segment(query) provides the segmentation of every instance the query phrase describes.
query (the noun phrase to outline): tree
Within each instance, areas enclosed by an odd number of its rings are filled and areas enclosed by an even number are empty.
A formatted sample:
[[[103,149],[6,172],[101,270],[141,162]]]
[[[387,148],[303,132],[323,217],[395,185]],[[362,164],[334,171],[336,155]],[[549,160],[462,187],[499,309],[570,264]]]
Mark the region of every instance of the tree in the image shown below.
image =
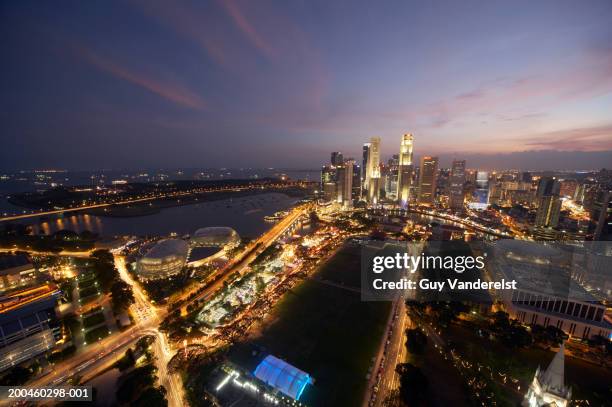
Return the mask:
[[[111,297],[113,309],[116,312],[120,312],[126,310],[129,306],[135,302],[135,299],[130,285],[121,280],[119,280],[112,283],[111,290]]]
[[[0,380],[0,385],[7,386],[12,386],[21,385],[25,383],[32,377],[33,373],[31,369],[20,366],[15,366],[6,373]]]
[[[150,387],[143,391],[140,395],[137,400],[130,404],[131,406],[154,407],[166,407],[168,404],[166,397],[166,389],[162,386],[158,387]]]
[[[119,280],[119,275],[117,269],[115,268],[113,255],[106,250],[95,250],[90,257],[90,261],[92,264],[92,269],[96,275],[96,278],[104,292],[109,292],[114,281]]]
[[[122,384],[116,390],[117,400],[120,404],[128,405],[135,400],[148,388],[154,386],[156,379],[156,368],[151,364],[150,364],[137,368],[125,375],[125,379]]]
[[[541,325],[535,324],[531,326],[531,333],[534,341],[546,347],[551,346],[558,346],[563,340],[567,339],[567,335],[563,331],[556,327],[551,325],[545,328]]]
[[[406,347],[409,352],[415,354],[422,354],[425,350],[427,342],[427,337],[423,332],[418,329],[407,329],[406,332],[407,338],[406,343]]]
[[[396,365],[396,370],[400,377],[400,399],[409,406],[413,407],[426,405],[426,398],[429,385],[428,379],[418,367],[409,363]]]

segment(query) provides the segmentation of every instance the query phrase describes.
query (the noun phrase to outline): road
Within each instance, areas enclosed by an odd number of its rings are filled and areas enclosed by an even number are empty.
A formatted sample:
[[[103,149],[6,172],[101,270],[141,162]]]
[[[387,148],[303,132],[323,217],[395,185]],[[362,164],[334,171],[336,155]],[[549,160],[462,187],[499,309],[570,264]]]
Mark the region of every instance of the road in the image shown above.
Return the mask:
[[[149,299],[146,293],[127,271],[125,257],[115,253],[115,264],[121,278],[132,287],[135,301],[130,309],[135,319],[135,324],[126,330],[112,335],[88,346],[80,351],[74,356],[53,366],[53,370],[46,374],[34,380],[27,385],[40,387],[52,385],[57,386],[63,384],[71,378],[78,376],[90,378],[107,367],[119,357],[132,345],[143,336],[150,335],[156,337],[153,347],[153,351],[156,358],[157,371],[159,382],[166,388],[169,407],[179,407],[183,405],[184,392],[180,377],[176,374],[170,373],[167,368],[168,363],[176,352],[169,344],[166,337],[158,328],[159,324],[168,314],[168,309],[154,306]],[[296,208],[288,215],[260,237],[249,249],[245,250],[238,261],[234,263],[224,271],[223,277],[208,287],[198,298],[203,298],[223,287],[223,283],[233,272],[241,270],[255,259],[261,252],[275,241],[301,216],[309,210],[309,204]]]
[[[10,216],[0,217],[0,222],[19,220],[42,216],[45,216],[63,213],[66,212],[71,212],[87,210],[106,207],[118,205],[125,205],[161,199],[163,199],[159,197],[146,197],[148,198],[143,198],[110,203],[88,205],[72,208],[60,209],[56,210],[44,211],[33,213],[17,215]]]
[[[301,216],[306,214],[311,207],[310,203],[294,208],[287,216],[277,223],[255,241],[250,243],[248,247],[241,253],[231,263],[216,274],[217,279],[204,290],[186,303],[181,304],[181,313],[184,314],[188,305],[198,301],[207,297],[219,289],[223,287],[223,283],[235,272],[240,272],[247,266],[264,250],[272,244]],[[186,294],[176,302],[183,301],[190,294]]]
[[[382,406],[384,401],[393,390],[399,389],[399,375],[395,372],[396,365],[404,362],[406,355],[405,343],[406,339],[405,331],[412,323],[407,315],[405,303],[406,299],[412,299],[415,292],[411,291],[398,292],[393,304],[387,326],[378,351],[371,377],[368,383],[367,389],[363,399],[362,406],[365,407],[369,405],[376,406]],[[423,249],[423,245],[409,243],[407,247],[409,256],[419,256]],[[417,274],[410,274],[405,271],[404,277],[414,279]]]
[[[242,185],[238,186],[232,186],[207,189],[201,189],[189,191],[173,192],[164,194],[147,196],[141,198],[127,199],[122,201],[83,205],[83,206],[58,209],[0,217],[0,222],[19,220],[43,216],[47,216],[69,212],[73,212],[115,206],[146,202],[171,198],[180,198],[214,192],[241,191],[256,188],[260,188],[250,185]],[[281,184],[273,184],[264,186],[269,188],[288,187],[294,186],[300,183],[285,182]]]
[[[174,356],[175,352],[170,346],[165,335],[157,329],[159,324],[167,314],[166,310],[153,305],[144,291],[138,283],[132,278],[127,269],[124,256],[119,255],[115,255],[115,264],[121,278],[132,287],[135,302],[131,307],[132,314],[136,320],[137,324],[148,327],[142,330],[142,335],[150,335],[156,338],[153,344],[153,351],[156,361],[157,372],[159,383],[164,386],[167,391],[168,406],[173,407],[179,407],[183,405],[184,393],[181,381],[177,374],[169,373],[167,367],[170,360]]]

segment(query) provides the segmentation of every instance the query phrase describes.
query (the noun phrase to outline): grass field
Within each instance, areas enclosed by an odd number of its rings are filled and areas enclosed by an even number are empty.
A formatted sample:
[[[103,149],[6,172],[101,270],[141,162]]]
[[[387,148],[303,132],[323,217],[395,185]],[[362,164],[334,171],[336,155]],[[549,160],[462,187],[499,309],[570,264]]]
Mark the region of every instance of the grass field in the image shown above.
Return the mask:
[[[98,295],[98,288],[94,286],[90,286],[92,287],[88,287],[81,290],[80,288],[79,293],[79,297],[82,299],[89,297]]]
[[[104,314],[100,311],[101,312],[94,313],[83,318],[83,325],[86,329],[95,326],[104,322],[105,320]]]
[[[89,344],[97,341],[109,335],[109,331],[107,326],[105,325],[104,325],[89,331],[85,333],[85,341]]]
[[[531,381],[538,366],[544,369],[549,365],[554,356],[555,352],[535,347],[510,351],[501,344],[479,336],[471,329],[455,325],[452,325],[446,334],[446,338],[452,340],[460,354],[472,361],[477,361],[490,367],[497,371],[506,372],[521,381],[521,388],[525,389]],[[612,387],[610,379],[610,369],[592,364],[577,358],[565,356],[565,382],[572,387],[572,399],[588,399],[592,405],[603,405],[612,399]],[[518,395],[500,388],[500,393],[510,400],[520,401],[523,395]]]
[[[238,345],[229,358],[246,368],[253,370],[259,361],[268,353],[281,358],[310,374],[315,380],[314,385],[308,387],[300,400],[310,406],[358,406],[365,390],[367,372],[378,348],[391,307],[390,302],[362,302],[359,293],[313,280],[307,280],[293,290],[287,293],[275,307],[270,315],[261,335],[242,345]],[[317,272],[317,277],[352,287],[359,287],[360,275],[360,246],[345,246]],[[253,349],[263,350],[256,357],[251,356]]]

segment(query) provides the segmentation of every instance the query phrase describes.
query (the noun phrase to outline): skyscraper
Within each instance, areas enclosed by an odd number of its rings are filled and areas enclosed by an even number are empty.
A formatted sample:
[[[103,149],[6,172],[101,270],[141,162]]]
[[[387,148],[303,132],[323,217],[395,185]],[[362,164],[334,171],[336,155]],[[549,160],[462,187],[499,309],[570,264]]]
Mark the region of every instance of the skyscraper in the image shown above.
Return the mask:
[[[363,146],[362,155],[361,178],[361,193],[362,197],[365,196],[365,191],[367,191],[368,185],[367,172],[369,156],[370,149],[371,143],[364,143]]]
[[[560,186],[558,181],[553,177],[542,177],[539,181],[536,193],[536,202],[540,198],[544,196],[555,195],[559,195]]]
[[[321,184],[320,189],[322,193],[324,200],[329,201],[334,199],[337,187],[337,168],[332,165],[324,165],[321,170]]]
[[[483,210],[487,208],[489,204],[489,173],[485,171],[478,171],[476,174],[475,187],[472,198],[472,201],[469,205],[470,208],[479,210]]]
[[[352,207],[352,192],[353,170],[353,166],[354,162],[352,160],[348,160],[338,167],[338,175],[337,173],[338,180],[337,195],[336,202],[340,204],[345,208],[349,208]]]
[[[353,195],[353,199],[358,199],[360,198],[361,190],[361,175],[362,167],[359,165],[353,160],[353,179],[352,183]]]
[[[404,207],[407,205],[410,198],[410,191],[412,183],[413,173],[413,165],[412,161],[413,157],[413,134],[403,134],[400,145],[400,151],[398,164],[397,187],[397,196],[400,206]]]
[[[437,179],[438,161],[438,157],[424,156],[421,158],[419,180],[419,195],[418,204],[424,205],[433,206],[435,199],[435,194]]]
[[[561,206],[561,201],[558,195],[554,195],[545,195],[537,198],[538,208],[536,213],[535,226],[543,228],[555,228],[558,224]]]
[[[395,154],[392,158],[388,160],[387,165],[381,171],[384,179],[384,183],[385,197],[392,200],[397,199],[398,181],[398,173],[399,155]]]
[[[380,137],[372,137],[369,144],[370,144],[368,154],[366,173],[366,179],[368,194],[368,201],[374,205],[378,202],[380,186],[380,178],[381,174],[380,169]]]
[[[462,210],[464,201],[464,185],[466,181],[465,170],[466,160],[454,160],[452,163],[450,182],[449,204],[451,209],[456,210]]]
[[[339,166],[343,164],[344,159],[343,158],[343,154],[340,152],[332,152],[331,155],[331,164],[335,166]]]
[[[536,193],[536,202],[537,209],[535,222],[535,226],[539,228],[553,228],[558,225],[561,203],[559,196],[559,183],[554,177],[542,177],[539,181]]]
[[[612,241],[612,190],[609,188],[602,188],[604,187],[598,189],[593,204],[593,208],[591,212],[591,220],[595,223],[595,227],[593,239],[596,240]]]

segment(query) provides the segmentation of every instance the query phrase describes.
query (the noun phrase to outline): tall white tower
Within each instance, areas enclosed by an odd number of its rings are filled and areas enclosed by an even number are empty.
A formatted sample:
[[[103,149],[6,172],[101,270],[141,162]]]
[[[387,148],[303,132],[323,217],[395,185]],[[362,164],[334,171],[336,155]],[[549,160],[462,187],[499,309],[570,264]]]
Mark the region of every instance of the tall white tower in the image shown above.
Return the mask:
[[[404,207],[407,205],[410,198],[410,189],[412,185],[413,171],[413,165],[412,161],[413,157],[413,134],[404,134],[401,139],[398,169],[397,196],[400,206]]]
[[[380,178],[381,174],[380,167],[380,137],[371,137],[366,172],[366,178],[368,194],[368,201],[371,203],[376,204],[378,201],[380,186]]]

